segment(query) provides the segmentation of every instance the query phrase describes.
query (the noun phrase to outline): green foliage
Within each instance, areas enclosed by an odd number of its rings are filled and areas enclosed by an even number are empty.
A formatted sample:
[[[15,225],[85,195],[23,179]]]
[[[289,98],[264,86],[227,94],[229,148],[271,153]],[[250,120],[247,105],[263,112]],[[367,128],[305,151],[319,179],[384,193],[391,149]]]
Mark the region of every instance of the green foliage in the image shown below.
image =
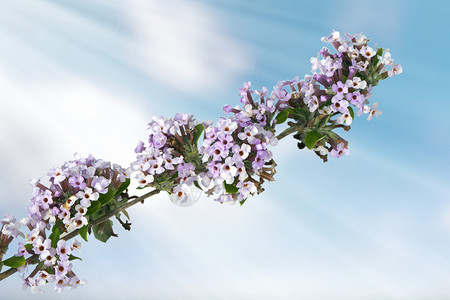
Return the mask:
[[[94,234],[95,238],[101,241],[106,243],[107,241],[110,237],[115,235],[112,229],[113,222],[110,220],[108,220],[100,224],[96,225],[92,227]]]
[[[320,133],[316,130],[311,130],[313,131],[308,131],[305,135],[305,144],[307,148],[311,150],[315,145],[315,144],[326,136],[325,134]]]
[[[235,185],[224,183],[225,189],[227,193],[232,194],[233,194],[238,192],[238,188]]]
[[[289,113],[287,110],[285,110],[281,112],[274,118],[277,120],[277,124],[281,124],[285,122],[287,120]]]
[[[13,268],[18,268],[24,265],[25,263],[25,258],[22,256],[13,256],[7,259],[2,262],[3,265],[6,266]]]
[[[86,225],[84,226],[79,229],[79,233],[82,238],[87,242],[88,242],[87,236],[88,230],[88,225]]]
[[[105,205],[107,203],[112,199],[115,194],[115,190],[114,189],[110,187],[108,190],[108,192],[104,194],[100,194],[99,199],[98,197],[98,202],[102,203],[101,204],[101,205]]]
[[[119,195],[125,191],[128,187],[130,184],[130,180],[128,177],[120,186],[116,192],[115,191],[115,195]]]
[[[354,118],[354,112],[352,107],[348,106],[348,108],[350,115],[352,118],[353,120]]]
[[[54,226],[53,228],[53,232],[52,233],[49,237],[49,238],[51,241],[51,245],[54,249],[55,248],[57,247],[57,243],[60,239],[60,232],[61,234],[59,227]]]
[[[81,258],[74,255],[70,254],[69,259],[69,261],[76,260],[77,259],[81,261],[83,260]]]
[[[89,216],[97,212],[100,208],[102,204],[100,201],[91,201],[91,204],[88,209],[86,213],[86,216]]]
[[[204,130],[204,127],[202,123],[195,125],[195,127],[193,133],[193,140],[195,145],[197,145],[199,139]]]

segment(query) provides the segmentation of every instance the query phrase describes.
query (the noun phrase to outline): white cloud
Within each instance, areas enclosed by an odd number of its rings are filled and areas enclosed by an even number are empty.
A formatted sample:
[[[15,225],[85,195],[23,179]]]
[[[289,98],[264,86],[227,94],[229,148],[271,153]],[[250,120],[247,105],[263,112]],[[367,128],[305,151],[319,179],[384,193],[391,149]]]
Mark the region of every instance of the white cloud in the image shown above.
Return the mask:
[[[203,94],[211,89],[227,85],[227,81],[240,73],[251,69],[253,64],[245,45],[221,32],[212,11],[205,6],[191,1],[174,0],[166,1],[144,1],[134,0],[129,2],[126,9],[129,23],[134,31],[134,40],[129,46],[130,56],[136,67],[158,80],[166,84],[175,86],[181,90]]]

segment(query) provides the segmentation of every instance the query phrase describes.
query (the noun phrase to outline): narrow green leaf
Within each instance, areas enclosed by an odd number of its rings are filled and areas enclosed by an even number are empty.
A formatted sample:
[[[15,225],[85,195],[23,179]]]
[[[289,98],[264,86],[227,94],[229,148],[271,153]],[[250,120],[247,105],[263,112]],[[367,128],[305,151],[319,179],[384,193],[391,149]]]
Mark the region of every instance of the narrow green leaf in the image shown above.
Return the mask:
[[[194,181],[194,184],[198,189],[203,190],[199,184],[198,181]]]
[[[241,206],[244,204],[247,199],[244,199],[239,202]]]
[[[13,268],[18,268],[24,265],[25,263],[25,258],[22,256],[13,256],[3,261],[3,265]]]
[[[277,120],[277,124],[281,124],[285,122],[287,120],[289,112],[285,110],[281,112],[276,116],[275,120],[276,119]]]
[[[86,213],[86,217],[87,216],[91,215],[95,213],[99,210],[101,206],[101,202],[99,201],[91,201],[91,204],[88,209]]]
[[[328,114],[330,115],[327,115],[323,118],[319,124],[320,127],[322,127],[326,126],[328,122],[332,116],[332,114]]]
[[[106,243],[109,238],[114,234],[112,230],[112,228],[113,222],[110,220],[108,220],[100,224],[96,225],[92,227],[94,234],[95,238],[98,239],[98,240]]]
[[[127,189],[130,184],[130,178],[125,178],[127,179],[123,182],[115,193],[115,195],[119,195]]]
[[[87,235],[88,229],[88,225],[85,225],[79,229],[79,233],[82,238],[87,242],[88,242]]]
[[[193,140],[195,145],[197,145],[199,139],[204,130],[204,127],[202,123],[199,123],[201,124],[197,124],[194,128],[193,135]]]
[[[81,261],[83,260],[81,258],[71,254],[70,253],[69,260],[70,261],[77,259]]]
[[[57,243],[60,239],[60,229],[58,228],[56,228],[49,237],[49,238],[51,241],[51,245],[54,249],[55,248],[57,247]]]
[[[294,111],[296,112],[294,113],[302,117],[302,118],[305,122],[309,117],[310,114],[309,109],[307,111],[301,108],[296,108]]]
[[[383,52],[383,49],[381,48],[379,48],[376,53],[376,54],[373,58],[373,66],[376,67],[379,61],[378,56],[382,56]]]
[[[24,246],[26,250],[31,251],[33,249],[33,245],[31,244],[25,244]]]
[[[225,189],[227,193],[232,194],[236,193],[238,192],[238,188],[235,186],[231,184],[224,183]]]
[[[108,192],[104,194],[100,194],[99,199],[98,197],[98,202],[102,203],[101,204],[101,205],[105,205],[107,203],[112,199],[115,194],[115,191],[111,186],[108,190]]]
[[[129,221],[130,219],[128,212],[126,210],[122,210],[122,212]]]
[[[353,107],[348,106],[349,111],[350,115],[352,118],[353,120],[354,118],[354,112],[352,108]]]
[[[305,138],[305,144],[308,149],[312,149],[318,141],[319,141],[325,137],[325,134],[322,134],[315,130],[314,130],[306,133]]]

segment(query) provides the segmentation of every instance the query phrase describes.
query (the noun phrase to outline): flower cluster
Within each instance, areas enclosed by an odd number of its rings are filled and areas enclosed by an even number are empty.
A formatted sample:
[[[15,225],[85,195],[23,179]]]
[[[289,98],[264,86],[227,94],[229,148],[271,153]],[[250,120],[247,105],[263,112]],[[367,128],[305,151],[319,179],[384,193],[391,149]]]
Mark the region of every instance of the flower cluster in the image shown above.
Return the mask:
[[[275,172],[275,163],[272,158],[272,154],[267,148],[268,145],[277,145],[277,140],[272,132],[264,129],[259,123],[250,120],[251,112],[241,112],[236,113],[233,117],[226,118],[222,118],[218,121],[216,126],[210,126],[205,129],[205,137],[199,152],[203,155],[202,159],[207,164],[207,171],[203,172],[199,174],[201,186],[211,194],[216,195],[216,200],[222,203],[225,202],[245,201],[249,195],[262,192],[263,190],[261,186],[264,180],[274,180],[273,175]],[[261,124],[267,121],[263,110],[260,111],[264,116],[260,118]],[[255,176],[259,176],[259,180],[256,180]]]
[[[310,129],[314,131],[313,146],[316,153],[326,161],[326,155],[331,150],[332,157],[339,157],[348,153],[347,142],[330,130],[341,126],[347,130],[354,119],[354,111],[352,106],[356,108],[356,115],[368,114],[367,120],[371,120],[373,116],[378,116],[382,113],[378,108],[378,102],[369,106],[369,99],[372,94],[373,87],[381,80],[402,73],[402,66],[395,63],[391,57],[389,50],[381,48],[374,49],[368,46],[368,39],[362,34],[351,35],[346,33],[343,37],[338,31],[333,31],[330,36],[322,38],[324,42],[332,44],[338,53],[332,54],[329,49],[325,47],[320,51],[318,56],[311,58],[313,75],[306,75],[303,80],[289,83],[293,91],[289,101],[289,108],[293,109],[288,115],[297,121],[296,125],[304,124],[306,135]],[[304,133],[293,137],[300,139],[300,144],[305,144],[307,138]],[[326,141],[330,144],[332,148],[326,148]],[[336,116],[334,120],[329,119]]]
[[[197,175],[200,171],[205,169],[205,165],[201,160],[197,148],[197,142],[203,129],[203,123],[195,124],[195,120],[192,115],[181,113],[177,113],[174,118],[153,117],[152,121],[149,124],[150,133],[147,146],[141,141],[136,148],[137,160],[131,164],[131,168],[140,188],[144,188],[150,186],[160,190],[170,192],[172,201],[181,205],[185,204],[189,199],[188,188],[192,186],[197,180]]]
[[[320,52],[318,57],[311,58],[313,76],[307,76],[301,83],[301,91],[304,96],[303,100],[309,107],[311,112],[315,111],[321,104],[325,104],[322,108],[324,113],[331,112],[340,114],[336,121],[341,124],[351,125],[353,118],[350,113],[350,104],[356,108],[358,116],[364,113],[369,115],[367,119],[371,120],[374,115],[378,116],[382,112],[377,109],[377,102],[369,107],[369,100],[373,88],[380,80],[402,73],[402,66],[395,63],[391,57],[389,50],[381,48],[374,49],[367,45],[369,39],[361,34],[352,35],[346,34],[342,36],[338,31],[333,31],[330,36],[322,38],[322,42],[331,43],[338,53],[331,54],[328,48],[324,47]]]
[[[61,167],[51,169],[48,173],[50,185],[46,186],[39,180],[32,180],[33,195],[28,208],[28,216],[21,222],[31,230],[26,236],[26,244],[20,243],[18,252],[16,256],[36,255],[43,266],[38,272],[33,272],[28,276],[23,278],[25,286],[31,286],[33,292],[38,291],[38,287],[50,282],[55,282],[55,290],[59,292],[66,286],[73,288],[83,283],[72,270],[72,265],[70,261],[77,258],[70,253],[81,248],[81,244],[75,239],[72,244],[68,245],[61,235],[65,233],[68,234],[83,227],[87,228],[90,216],[97,212],[102,205],[109,201],[125,182],[128,176],[126,170],[117,165],[92,157],[82,158],[76,155],[75,160],[67,162]],[[14,220],[6,222],[2,231],[7,230],[15,235]],[[21,268],[24,272],[26,264]],[[52,230],[48,236],[47,230]]]

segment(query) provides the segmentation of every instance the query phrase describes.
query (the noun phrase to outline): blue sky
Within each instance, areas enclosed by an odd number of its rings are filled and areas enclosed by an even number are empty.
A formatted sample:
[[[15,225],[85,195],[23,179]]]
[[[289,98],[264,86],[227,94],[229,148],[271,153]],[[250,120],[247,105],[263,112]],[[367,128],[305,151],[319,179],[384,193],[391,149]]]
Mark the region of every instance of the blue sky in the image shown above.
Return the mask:
[[[390,49],[394,59],[403,66],[403,74],[381,83],[374,91],[373,102],[378,102],[384,114],[369,122],[362,118],[355,120],[351,131],[343,134],[350,142],[351,155],[324,164],[312,153],[297,150],[293,139],[285,139],[273,150],[278,166],[277,181],[267,184],[265,192],[248,200],[244,206],[221,205],[203,196],[193,207],[181,208],[173,205],[166,195],[160,195],[130,210],[133,226],[131,233],[116,227],[119,237],[104,244],[93,239],[83,245],[82,262],[75,262],[76,274],[88,280],[88,286],[64,293],[64,298],[136,299],[450,299],[450,232],[449,135],[447,79],[449,36],[448,1],[367,1],[138,1],[3,1],[0,13],[0,75],[1,102],[0,135],[0,213],[24,216],[31,193],[27,180],[42,177],[50,168],[60,165],[78,151],[128,166],[134,157],[133,150],[138,141],[146,139],[146,125],[152,116],[172,116],[178,112],[194,113],[199,120],[218,120],[223,104],[238,104],[237,89],[247,80],[255,87],[271,87],[279,81],[310,73],[309,57],[316,55],[324,44],[319,39],[334,30],[353,33],[362,32],[378,45]],[[14,276],[0,283],[0,293],[10,299],[30,299],[29,292],[21,291],[21,280]],[[32,296],[37,299],[60,298],[50,288],[44,296]]]

